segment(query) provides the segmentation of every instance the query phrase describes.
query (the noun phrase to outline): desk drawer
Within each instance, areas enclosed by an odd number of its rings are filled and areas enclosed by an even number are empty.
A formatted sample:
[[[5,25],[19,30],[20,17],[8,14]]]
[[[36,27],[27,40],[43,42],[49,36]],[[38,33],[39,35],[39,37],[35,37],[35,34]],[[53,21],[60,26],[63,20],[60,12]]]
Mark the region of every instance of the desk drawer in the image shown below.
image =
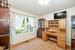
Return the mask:
[[[61,40],[57,40],[57,45],[63,48],[67,47],[66,46],[65,41]]]
[[[59,37],[65,38],[66,34],[57,34],[58,38]]]
[[[60,36],[56,38],[59,40],[61,40],[65,41],[67,39],[64,37]]]

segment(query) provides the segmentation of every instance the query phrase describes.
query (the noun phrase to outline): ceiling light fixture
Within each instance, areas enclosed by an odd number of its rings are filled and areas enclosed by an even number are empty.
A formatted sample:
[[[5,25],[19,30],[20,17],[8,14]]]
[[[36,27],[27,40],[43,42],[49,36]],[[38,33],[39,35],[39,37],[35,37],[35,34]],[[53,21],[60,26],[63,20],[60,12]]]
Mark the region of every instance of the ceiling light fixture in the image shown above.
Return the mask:
[[[49,2],[50,1],[52,0],[39,0],[39,3],[42,5],[47,5]]]

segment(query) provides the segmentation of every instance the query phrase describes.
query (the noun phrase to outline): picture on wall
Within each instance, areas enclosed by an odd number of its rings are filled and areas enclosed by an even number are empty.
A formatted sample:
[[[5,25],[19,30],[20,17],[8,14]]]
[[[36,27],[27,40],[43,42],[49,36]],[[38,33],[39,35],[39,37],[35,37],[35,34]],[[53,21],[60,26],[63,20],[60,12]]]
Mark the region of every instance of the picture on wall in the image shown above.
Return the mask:
[[[14,22],[15,24],[15,33],[18,34],[29,32],[33,32],[34,30],[34,19],[36,18],[27,16],[16,15],[15,18]]]

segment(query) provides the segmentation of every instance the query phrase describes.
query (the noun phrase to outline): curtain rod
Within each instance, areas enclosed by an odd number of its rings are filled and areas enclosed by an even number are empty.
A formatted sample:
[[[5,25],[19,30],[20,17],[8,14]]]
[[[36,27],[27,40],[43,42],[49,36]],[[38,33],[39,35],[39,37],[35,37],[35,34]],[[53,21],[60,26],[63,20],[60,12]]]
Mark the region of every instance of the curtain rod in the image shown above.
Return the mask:
[[[26,15],[15,12],[11,11],[10,12],[21,15],[25,16],[29,16],[30,15]],[[31,16],[29,17],[33,17],[35,16]]]

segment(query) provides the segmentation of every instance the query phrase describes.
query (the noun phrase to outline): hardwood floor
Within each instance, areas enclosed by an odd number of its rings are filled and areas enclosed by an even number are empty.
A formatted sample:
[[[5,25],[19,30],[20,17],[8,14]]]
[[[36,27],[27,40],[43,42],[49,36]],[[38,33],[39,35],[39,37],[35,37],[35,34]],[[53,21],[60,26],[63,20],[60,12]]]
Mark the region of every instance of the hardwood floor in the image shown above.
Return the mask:
[[[4,47],[0,46],[0,50],[3,50],[3,48]]]
[[[46,42],[38,38],[35,38],[35,39],[28,41],[30,42],[25,43],[25,42],[15,45],[10,48],[10,50],[64,50],[64,49],[57,47],[56,43],[51,41],[46,41]]]

